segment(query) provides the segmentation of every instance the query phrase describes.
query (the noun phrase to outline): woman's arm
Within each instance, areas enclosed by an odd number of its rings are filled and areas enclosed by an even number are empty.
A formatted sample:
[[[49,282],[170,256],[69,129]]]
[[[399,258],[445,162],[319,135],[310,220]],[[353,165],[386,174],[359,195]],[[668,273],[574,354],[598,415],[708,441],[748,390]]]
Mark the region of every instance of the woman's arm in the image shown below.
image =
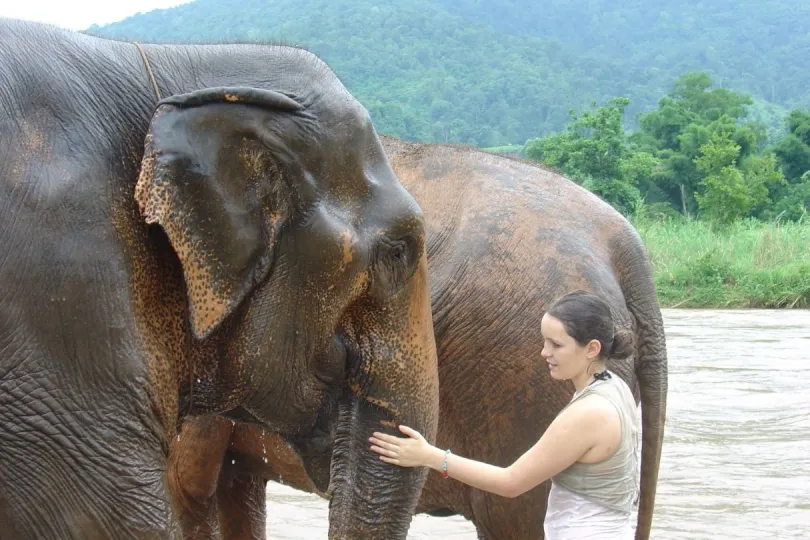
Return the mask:
[[[510,498],[519,496],[565,469],[577,461],[597,443],[606,414],[612,412],[585,398],[555,419],[538,442],[511,465],[505,468],[491,465],[452,454],[446,455],[448,476],[476,488]],[[410,438],[403,438],[377,433],[371,438],[372,450],[380,454],[383,461],[406,467],[426,466],[438,471],[442,470],[446,452],[427,443],[419,433],[405,426],[400,426],[400,430]]]

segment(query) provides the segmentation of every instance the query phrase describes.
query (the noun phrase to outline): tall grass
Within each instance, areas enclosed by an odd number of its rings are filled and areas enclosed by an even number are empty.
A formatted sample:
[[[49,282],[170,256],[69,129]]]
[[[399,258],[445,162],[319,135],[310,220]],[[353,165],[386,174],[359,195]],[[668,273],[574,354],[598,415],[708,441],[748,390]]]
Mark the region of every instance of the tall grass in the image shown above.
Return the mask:
[[[522,153],[524,146],[522,145],[506,145],[502,146],[498,146],[494,147],[482,148],[482,150],[487,152],[494,153],[500,153],[518,155]]]
[[[742,221],[726,227],[719,227],[706,222],[690,220],[654,221],[640,216],[633,221],[646,246],[652,262],[659,301],[662,307],[723,308],[810,308],[810,220],[798,223],[766,223],[755,221]]]

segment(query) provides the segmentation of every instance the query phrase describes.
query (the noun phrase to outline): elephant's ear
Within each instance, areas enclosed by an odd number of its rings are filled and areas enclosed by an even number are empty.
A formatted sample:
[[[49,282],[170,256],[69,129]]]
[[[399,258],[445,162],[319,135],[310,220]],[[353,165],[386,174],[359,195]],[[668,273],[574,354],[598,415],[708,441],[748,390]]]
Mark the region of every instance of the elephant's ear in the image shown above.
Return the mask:
[[[290,216],[295,198],[284,168],[291,160],[291,151],[285,144],[285,130],[296,124],[289,117],[301,116],[302,108],[295,100],[276,92],[246,88],[213,88],[167,98],[159,104],[151,121],[145,142],[145,151],[134,196],[147,223],[158,223],[164,230],[182,265],[188,297],[192,331],[199,340],[205,338],[237,307],[254,285],[268,276],[272,263],[273,249],[282,225]]]

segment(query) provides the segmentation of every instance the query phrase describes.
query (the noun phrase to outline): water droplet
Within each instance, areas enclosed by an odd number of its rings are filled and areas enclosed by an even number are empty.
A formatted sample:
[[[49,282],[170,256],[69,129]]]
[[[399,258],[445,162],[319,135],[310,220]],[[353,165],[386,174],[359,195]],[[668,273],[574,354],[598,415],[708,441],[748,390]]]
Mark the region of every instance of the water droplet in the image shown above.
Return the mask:
[[[197,378],[196,381],[198,384],[201,383],[201,379],[199,378]]]
[[[180,441],[180,434],[178,434],[176,438],[177,441]]]
[[[263,460],[266,465],[268,463],[268,459],[265,457],[264,456]]]
[[[232,464],[235,464],[235,460],[232,460]]]

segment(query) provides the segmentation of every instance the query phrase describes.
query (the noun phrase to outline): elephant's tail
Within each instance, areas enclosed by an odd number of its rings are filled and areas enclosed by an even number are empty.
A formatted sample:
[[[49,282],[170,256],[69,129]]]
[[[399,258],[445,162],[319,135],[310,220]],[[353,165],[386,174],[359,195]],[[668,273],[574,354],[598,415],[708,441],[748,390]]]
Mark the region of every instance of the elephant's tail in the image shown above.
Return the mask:
[[[666,411],[668,376],[667,355],[663,321],[657,299],[652,270],[647,251],[636,230],[628,223],[612,251],[614,268],[620,279],[620,284],[626,303],[634,322],[637,351],[635,362],[635,373],[639,384],[642,420],[641,477],[636,540],[648,540],[650,535],[664,434]]]

